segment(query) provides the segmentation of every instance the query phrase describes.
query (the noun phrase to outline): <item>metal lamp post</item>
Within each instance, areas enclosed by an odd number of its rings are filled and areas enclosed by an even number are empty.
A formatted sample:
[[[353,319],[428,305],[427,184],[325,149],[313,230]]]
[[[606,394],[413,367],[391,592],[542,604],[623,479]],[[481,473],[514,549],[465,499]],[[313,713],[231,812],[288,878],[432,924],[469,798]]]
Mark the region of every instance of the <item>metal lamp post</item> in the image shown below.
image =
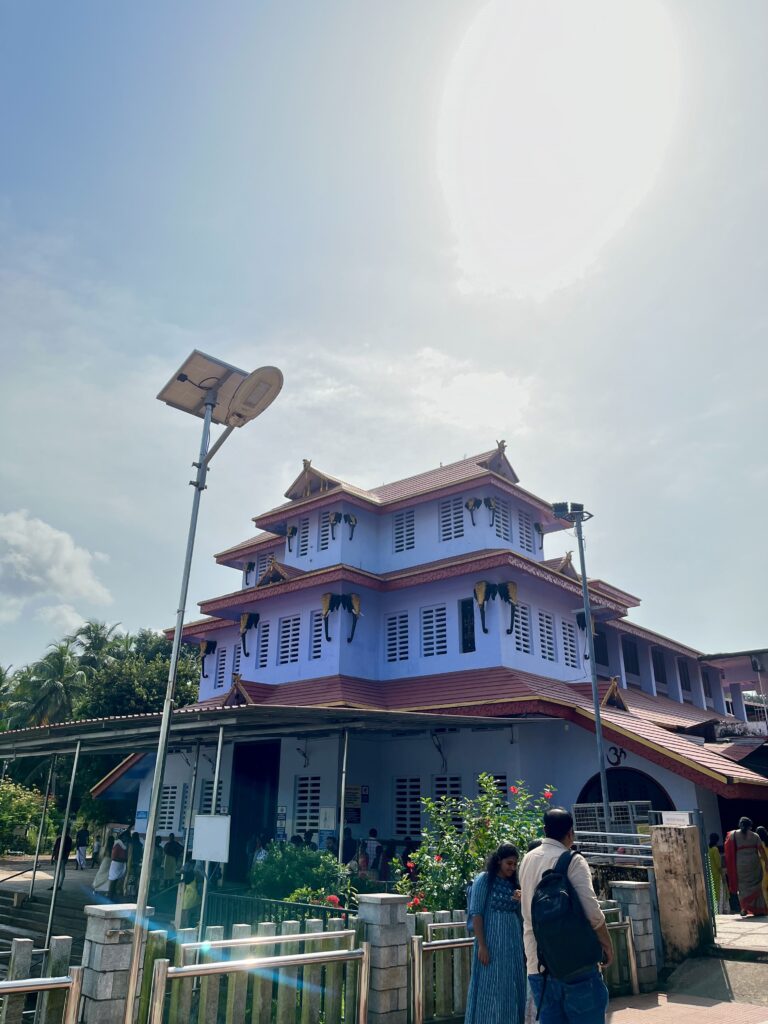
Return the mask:
[[[586,569],[582,523],[592,518],[592,514],[585,510],[582,503],[555,502],[553,506],[554,515],[559,519],[565,520],[575,526],[578,543],[583,604],[590,668],[596,740],[603,811],[606,831],[610,831],[611,819],[605,755],[598,688],[591,609]]]
[[[173,407],[203,418],[203,425],[196,476],[190,483],[194,490],[177,616],[151,792],[143,859],[138,885],[126,1003],[125,1019],[129,1024],[133,1021],[143,944],[149,927],[146,918],[154,846],[170,729],[189,581],[201,494],[206,487],[206,478],[210,461],[234,429],[257,417],[273,402],[282,388],[283,376],[278,368],[266,366],[250,374],[201,352],[194,350],[177,373],[156,397]],[[226,428],[209,451],[211,422],[223,424]]]

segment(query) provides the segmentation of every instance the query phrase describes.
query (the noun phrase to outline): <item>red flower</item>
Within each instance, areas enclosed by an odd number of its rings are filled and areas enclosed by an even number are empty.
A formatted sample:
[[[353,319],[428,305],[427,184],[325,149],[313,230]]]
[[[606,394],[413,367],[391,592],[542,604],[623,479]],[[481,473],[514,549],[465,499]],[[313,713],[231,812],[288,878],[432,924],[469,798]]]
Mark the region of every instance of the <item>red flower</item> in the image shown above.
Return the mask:
[[[435,855],[435,862],[441,862],[443,858],[442,857],[442,856],[438,854],[439,855]]]
[[[340,906],[340,900],[338,896],[333,894],[331,894],[326,897],[326,902],[335,906]]]
[[[510,786],[509,789],[510,793],[514,795],[518,793],[519,792],[518,787],[514,786]]]
[[[408,870],[412,870],[416,867],[415,866],[414,862],[410,860],[406,862],[406,867]]]
[[[418,906],[422,903],[418,896],[415,896],[410,902],[408,905],[412,907]]]
[[[545,790],[543,794],[544,798],[548,800],[549,800],[553,797],[553,793],[549,790]]]

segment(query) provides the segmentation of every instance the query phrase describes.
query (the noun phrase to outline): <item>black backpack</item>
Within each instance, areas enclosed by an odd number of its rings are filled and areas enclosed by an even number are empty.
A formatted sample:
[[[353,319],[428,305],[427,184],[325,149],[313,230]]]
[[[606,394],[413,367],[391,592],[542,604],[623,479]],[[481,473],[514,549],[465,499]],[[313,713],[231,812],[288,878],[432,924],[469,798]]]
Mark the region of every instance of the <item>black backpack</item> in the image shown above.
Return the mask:
[[[531,921],[538,948],[539,970],[561,981],[567,981],[595,967],[602,959],[602,948],[594,930],[587,919],[580,900],[566,875],[572,859],[577,854],[569,850],[562,854],[553,869],[545,871],[534,892],[531,904]]]

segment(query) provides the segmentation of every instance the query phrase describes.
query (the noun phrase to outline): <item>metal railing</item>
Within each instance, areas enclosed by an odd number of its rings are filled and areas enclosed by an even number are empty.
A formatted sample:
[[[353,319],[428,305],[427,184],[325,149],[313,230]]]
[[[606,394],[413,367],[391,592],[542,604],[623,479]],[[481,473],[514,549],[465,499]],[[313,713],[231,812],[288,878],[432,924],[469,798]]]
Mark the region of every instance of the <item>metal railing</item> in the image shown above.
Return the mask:
[[[411,937],[411,1024],[424,1024],[424,967],[423,960],[425,952],[432,953],[445,950],[469,948],[474,947],[474,938],[462,937],[424,942],[423,936],[415,935]]]
[[[7,997],[39,993],[64,989],[68,990],[66,1002],[62,1019],[62,1024],[77,1024],[79,1016],[80,997],[82,993],[83,967],[70,967],[69,976],[33,979],[23,979],[0,982],[0,997]]]
[[[627,833],[598,831],[576,831],[575,838],[580,851],[588,861],[614,863],[625,863],[630,860],[639,866],[653,866],[653,857],[650,842],[650,836],[639,833]]]
[[[234,924],[241,923],[253,925],[265,921],[279,924],[286,920],[304,920],[308,918],[321,918],[326,925],[329,919],[341,918],[347,926],[351,917],[355,918],[357,914],[341,907],[337,908],[326,905],[297,903],[245,894],[209,891],[205,919],[205,925],[222,925],[227,933]]]
[[[292,943],[296,944],[309,942],[345,940],[349,942],[349,948],[353,948],[356,932],[352,928],[336,931],[323,931],[267,936],[253,936],[230,939],[200,941],[181,944],[182,957],[186,956],[188,951],[241,948],[245,948],[257,946],[272,946]]]
[[[284,968],[316,966],[360,962],[360,967],[357,998],[357,1024],[366,1024],[368,1009],[370,963],[370,945],[364,942],[359,949],[326,951],[315,953],[250,958],[238,961],[217,962],[177,967],[171,967],[169,959],[159,959],[154,962],[148,1024],[162,1024],[166,991],[168,981],[190,979],[214,975],[225,975],[243,973],[253,973]],[[272,943],[279,937],[268,937]],[[66,1019],[62,1024],[75,1024]],[[289,937],[295,942],[299,936]]]

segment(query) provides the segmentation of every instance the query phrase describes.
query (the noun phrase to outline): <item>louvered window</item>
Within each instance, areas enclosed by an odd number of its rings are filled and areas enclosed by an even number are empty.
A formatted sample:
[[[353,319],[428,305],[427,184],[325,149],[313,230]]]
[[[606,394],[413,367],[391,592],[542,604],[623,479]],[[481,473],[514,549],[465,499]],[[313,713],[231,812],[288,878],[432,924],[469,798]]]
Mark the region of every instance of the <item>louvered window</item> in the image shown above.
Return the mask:
[[[439,538],[441,542],[464,537],[464,505],[461,497],[455,497],[439,502]]]
[[[393,516],[393,548],[396,553],[414,549],[415,543],[415,514],[413,509],[396,512]]]
[[[216,688],[223,688],[225,682],[225,678],[227,651],[227,647],[219,647],[217,653],[214,686]]]
[[[330,511],[324,511],[320,513],[318,536],[318,551],[326,551],[329,547],[331,535],[330,522]]]
[[[259,554],[256,560],[255,578],[257,582],[266,571],[272,554],[273,553],[267,552]]]
[[[174,832],[176,825],[176,818],[178,795],[178,785],[163,785],[158,813],[157,827],[159,831],[167,831]]]
[[[309,656],[310,660],[316,660],[321,658],[322,654],[323,622],[322,610],[313,610],[310,616],[310,643]]]
[[[409,656],[409,646],[408,613],[404,611],[386,617],[386,658],[387,662],[407,661]]]
[[[294,831],[302,836],[305,831],[315,832],[319,825],[321,776],[296,776],[295,789],[295,802]]]
[[[666,688],[668,684],[668,680],[664,652],[658,648],[653,648],[651,653],[654,678],[657,687],[662,686]]]
[[[508,782],[506,773],[497,774],[493,773],[492,777],[497,791],[499,795],[503,800],[508,802],[509,796]]]
[[[278,664],[281,665],[299,662],[300,622],[300,616],[296,615],[279,619],[278,648]]]
[[[532,635],[531,628],[531,611],[529,606],[522,604],[518,604],[516,610],[514,630],[515,647],[518,652],[529,654],[533,653]]]
[[[235,644],[233,652],[232,676],[232,680],[234,683],[234,676],[240,673],[242,650],[242,643],[240,639],[238,639]]]
[[[440,605],[421,610],[421,650],[422,656],[426,657],[447,654],[447,628],[446,605]]]
[[[223,781],[219,780],[217,788],[216,809],[212,811],[213,779],[207,779],[202,781],[200,796],[199,813],[206,815],[213,813],[220,814],[222,810],[222,793]]]
[[[510,503],[501,499],[497,499],[496,503],[494,524],[496,537],[508,542],[512,540],[511,516]]]
[[[304,557],[308,554],[309,546],[309,518],[305,517],[300,520],[298,525],[297,544],[297,556]]]
[[[183,832],[188,827],[188,823],[186,821],[189,793],[189,787],[185,782],[181,788],[181,798],[178,823],[179,830]]]
[[[563,621],[562,626],[563,659],[566,666],[575,669],[579,667],[578,654],[578,649],[576,628],[571,622]]]
[[[268,665],[270,630],[270,621],[261,621],[258,627],[256,661],[257,668],[261,669],[265,669]]]
[[[542,611],[538,612],[538,626],[540,650],[540,654],[543,659],[549,661],[554,662],[556,658],[554,619],[550,613]]]
[[[395,779],[395,812],[394,831],[396,835],[417,837],[421,831],[421,781],[419,777],[400,777]]]
[[[454,775],[442,775],[433,777],[433,798],[436,800],[446,797],[460,799],[462,795],[462,777]],[[452,816],[452,824],[458,829],[462,829],[463,821],[460,815]]]
[[[532,553],[534,550],[534,534],[533,523],[530,514],[523,511],[519,511],[518,516],[519,538],[519,546],[522,551]]]
[[[691,683],[689,669],[687,662],[683,658],[678,658],[678,668],[679,672],[681,689],[685,692],[691,693]]]

